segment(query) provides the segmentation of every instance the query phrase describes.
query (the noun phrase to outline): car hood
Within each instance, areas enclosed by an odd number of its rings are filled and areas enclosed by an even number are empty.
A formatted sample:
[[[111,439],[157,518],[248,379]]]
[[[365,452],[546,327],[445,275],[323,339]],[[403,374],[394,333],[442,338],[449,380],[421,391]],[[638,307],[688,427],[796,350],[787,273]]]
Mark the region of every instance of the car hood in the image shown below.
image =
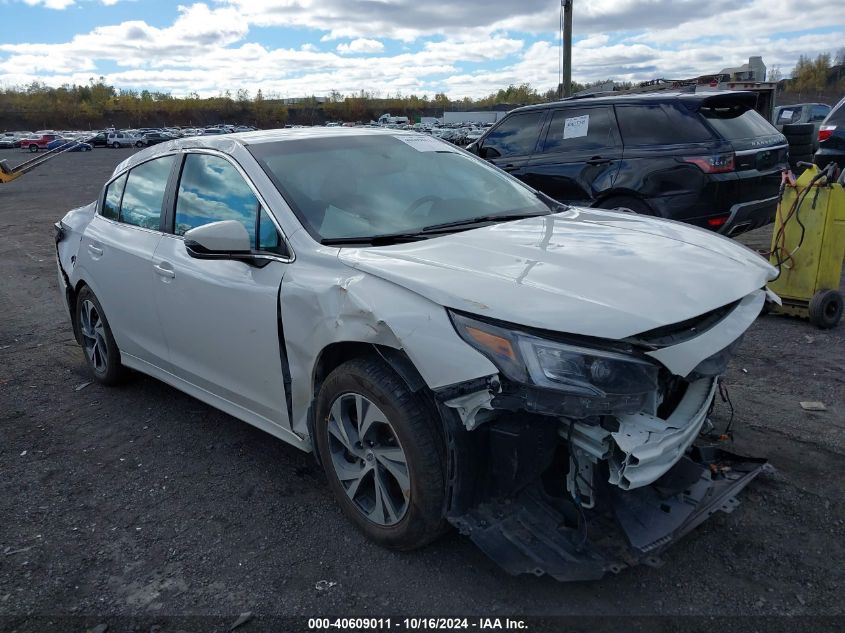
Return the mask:
[[[764,286],[776,270],[753,251],[727,238],[685,224],[624,213],[570,207],[566,212],[489,226],[412,243],[385,247],[341,248],[339,259],[353,268],[399,284],[443,306],[509,322],[560,332],[617,339],[687,320],[737,300]]]

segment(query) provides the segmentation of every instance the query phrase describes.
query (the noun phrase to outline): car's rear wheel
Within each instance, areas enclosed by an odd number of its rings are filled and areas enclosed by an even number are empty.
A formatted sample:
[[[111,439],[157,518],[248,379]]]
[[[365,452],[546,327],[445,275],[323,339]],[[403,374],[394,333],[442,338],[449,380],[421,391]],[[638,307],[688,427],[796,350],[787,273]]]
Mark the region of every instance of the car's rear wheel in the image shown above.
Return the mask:
[[[125,374],[125,369],[121,364],[120,353],[114,339],[107,320],[100,304],[93,292],[86,285],[78,294],[76,305],[77,324],[86,361],[96,381],[105,385],[114,385],[119,383]]]
[[[117,142],[115,142],[112,144],[112,148],[117,149],[121,148],[120,147],[120,144]]]
[[[445,529],[443,510],[445,490],[445,448],[428,407],[420,397],[410,391],[402,380],[379,358],[361,358],[344,363],[326,378],[317,397],[316,444],[331,489],[346,516],[367,536],[378,544],[395,549],[408,550],[423,546],[439,536]]]
[[[143,147],[143,143],[141,141],[137,141],[135,144],[136,147],[139,148]]]
[[[645,202],[637,198],[630,196],[613,196],[598,203],[597,207],[610,210],[620,210],[639,214],[652,216],[656,215],[653,209]]]
[[[34,144],[30,144],[29,147],[29,151],[34,153],[38,152],[38,146]]]

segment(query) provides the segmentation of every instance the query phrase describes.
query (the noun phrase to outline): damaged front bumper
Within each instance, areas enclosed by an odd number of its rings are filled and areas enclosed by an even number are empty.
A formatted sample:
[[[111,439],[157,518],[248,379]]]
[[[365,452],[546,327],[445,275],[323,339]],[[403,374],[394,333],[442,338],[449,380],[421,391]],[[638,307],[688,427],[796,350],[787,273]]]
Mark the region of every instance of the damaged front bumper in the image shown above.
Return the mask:
[[[767,467],[765,461],[741,457],[707,445],[694,450],[695,457],[684,457],[667,473],[654,484],[632,491],[610,490],[608,506],[601,512],[583,510],[573,526],[571,509],[564,502],[545,493],[539,485],[529,486],[516,497],[485,502],[460,515],[449,515],[449,521],[510,574],[548,575],[560,581],[592,580],[640,563],[656,566],[662,564],[659,556],[667,547],[700,524],[717,511],[732,512],[738,505],[736,495],[755,477]]]
[[[737,494],[767,467],[765,460],[736,456],[701,438],[718,383],[713,377],[692,381],[672,413],[665,419],[643,413],[618,417],[616,430],[561,418],[518,412],[500,415],[471,430],[462,424],[453,400],[440,408],[447,423],[450,467],[448,520],[511,574],[549,575],[560,581],[596,579],[640,563],[659,565],[661,552],[717,511],[730,512],[738,506]]]

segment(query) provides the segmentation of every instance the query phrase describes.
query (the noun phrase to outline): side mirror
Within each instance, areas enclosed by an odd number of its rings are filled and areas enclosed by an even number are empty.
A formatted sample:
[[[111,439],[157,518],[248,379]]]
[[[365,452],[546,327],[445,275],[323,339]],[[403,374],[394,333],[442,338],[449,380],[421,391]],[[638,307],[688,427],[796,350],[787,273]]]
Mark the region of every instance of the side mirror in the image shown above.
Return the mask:
[[[240,222],[233,220],[227,220],[210,223],[187,231],[184,236],[186,250],[191,257],[202,259],[250,259],[252,254],[249,234]]]

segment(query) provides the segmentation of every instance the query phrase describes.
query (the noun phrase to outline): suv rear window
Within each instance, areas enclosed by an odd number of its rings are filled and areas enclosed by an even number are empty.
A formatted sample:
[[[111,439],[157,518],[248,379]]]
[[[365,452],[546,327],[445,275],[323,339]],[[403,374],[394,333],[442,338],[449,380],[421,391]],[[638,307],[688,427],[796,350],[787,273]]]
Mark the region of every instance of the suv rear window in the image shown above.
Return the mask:
[[[651,104],[647,105],[620,105],[615,107],[623,139],[624,145],[655,145],[705,142],[712,139],[712,135],[696,116],[686,111],[681,111],[672,104]]]
[[[754,110],[741,106],[715,108],[703,107],[700,111],[721,137],[726,140],[746,139],[761,136],[770,136],[778,134],[777,130],[770,125],[761,115]]]

